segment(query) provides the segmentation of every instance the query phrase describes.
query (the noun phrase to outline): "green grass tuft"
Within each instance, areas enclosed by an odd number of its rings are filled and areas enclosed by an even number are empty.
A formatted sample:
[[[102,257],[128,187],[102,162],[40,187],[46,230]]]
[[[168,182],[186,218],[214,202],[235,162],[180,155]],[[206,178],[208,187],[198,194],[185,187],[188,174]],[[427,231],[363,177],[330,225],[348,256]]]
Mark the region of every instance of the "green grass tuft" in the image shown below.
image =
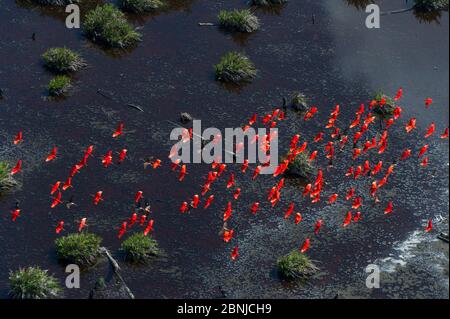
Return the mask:
[[[251,33],[259,29],[260,24],[259,23],[259,19],[253,14],[252,14],[250,10],[240,10],[226,11],[224,10],[219,13],[218,18],[220,26],[225,29],[229,31],[234,31]]]
[[[296,177],[301,178],[308,179],[313,175],[315,174],[316,170],[315,166],[309,161],[309,156],[310,156],[309,152],[305,150],[305,151],[296,156],[296,157],[293,162],[289,163],[288,167],[285,173],[288,176]]]
[[[89,233],[79,233],[75,234],[70,234],[64,237],[61,237],[55,240],[55,245],[58,258],[64,262],[76,264],[80,267],[88,267],[94,265],[98,260],[100,253],[99,249],[102,239],[97,235]]]
[[[57,297],[61,290],[58,282],[54,277],[49,275],[46,270],[43,270],[37,267],[30,267],[26,268],[22,268],[9,274],[10,288],[9,294],[12,299],[48,299]]]
[[[248,82],[256,77],[257,71],[253,63],[243,54],[236,52],[231,52],[222,57],[221,61],[215,67],[216,78],[221,81],[226,82],[233,83],[237,84],[243,82]]]
[[[76,4],[81,2],[81,0],[32,0],[32,1],[41,5],[56,6],[66,6],[70,4]]]
[[[260,6],[268,6],[284,4],[285,3],[289,1],[287,0],[251,0],[251,4],[253,5]]]
[[[426,12],[442,10],[448,9],[449,5],[449,1],[447,0],[415,0],[414,8],[419,11]]]
[[[136,233],[128,238],[123,242],[121,246],[121,250],[125,253],[125,260],[136,263],[145,263],[149,257],[159,255],[160,251],[159,250],[157,241],[151,237],[146,236],[142,233]]]
[[[46,51],[42,56],[46,67],[55,72],[63,73],[70,72],[78,71],[85,66],[83,59],[76,53],[65,47],[61,48],[51,48]]]
[[[10,172],[10,168],[8,163],[4,161],[3,161],[1,162],[0,163],[0,195],[1,195],[10,191],[15,188],[18,184],[16,180],[11,176]]]
[[[296,250],[287,255],[282,257],[278,259],[277,264],[278,270],[281,276],[287,279],[305,279],[317,273],[319,269],[315,266],[313,262],[305,255]]]
[[[85,33],[92,41],[97,42],[110,47],[119,48],[124,48],[135,44],[141,40],[141,34],[136,31],[127,21],[124,14],[111,4],[105,4],[87,13],[85,20],[83,24]]]
[[[373,99],[374,100],[378,102],[378,104],[374,107],[373,111],[378,114],[385,117],[392,115],[393,115],[394,111],[396,107],[396,104],[393,98],[382,93],[377,93]],[[381,99],[385,99],[386,103],[385,105],[381,106],[380,103],[383,100]]]
[[[165,6],[164,2],[160,0],[119,0],[119,4],[121,8],[125,11],[136,13],[143,13],[153,11],[161,8]]]
[[[291,107],[296,111],[300,112],[304,112],[308,111],[309,107],[308,106],[307,99],[305,95],[299,92],[295,92],[292,94],[291,101]]]
[[[71,81],[69,77],[65,75],[60,75],[55,77],[49,82],[48,87],[49,95],[52,96],[61,96],[66,94],[71,87]]]

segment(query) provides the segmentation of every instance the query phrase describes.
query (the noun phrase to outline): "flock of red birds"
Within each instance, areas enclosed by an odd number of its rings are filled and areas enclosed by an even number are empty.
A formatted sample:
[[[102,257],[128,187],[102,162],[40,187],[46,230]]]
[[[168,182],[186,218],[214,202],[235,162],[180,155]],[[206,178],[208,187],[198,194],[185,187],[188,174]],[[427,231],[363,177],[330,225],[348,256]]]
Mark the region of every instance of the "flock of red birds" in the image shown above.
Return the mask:
[[[388,145],[389,128],[399,120],[402,114],[402,107],[397,104],[392,117],[386,120],[385,127],[380,138],[374,137],[367,138],[361,148],[357,146],[377,117],[372,112],[374,107],[384,107],[387,102],[384,98],[379,101],[370,101],[367,114],[364,104],[360,106],[355,115],[355,119],[347,129],[355,129],[352,137],[353,147],[352,155],[353,165],[348,168],[345,177],[373,179],[368,190],[375,203],[380,203],[376,192],[385,185],[394,171],[397,161],[387,167],[381,178],[376,178],[386,165],[381,161],[372,164],[368,159],[363,164],[357,165],[357,158],[373,150],[379,154],[384,153]],[[208,209],[214,200],[214,195],[207,195],[211,190],[211,186],[224,174],[227,168],[226,164],[214,161],[199,195],[195,194],[191,200],[183,202],[179,209],[182,214],[192,209],[198,209],[203,200],[203,209]],[[325,146],[324,156],[329,160],[334,159],[336,147],[341,151],[351,138],[337,126],[337,120],[341,109],[338,104],[331,113],[325,128],[330,131],[331,140]],[[54,208],[62,203],[62,193],[72,186],[72,180],[86,165],[94,150],[94,146],[90,145],[86,150],[81,161],[73,166],[65,182],[57,181],[52,187],[50,193],[54,198],[49,207]],[[333,193],[326,201],[327,205],[333,205],[341,195],[351,206],[341,226],[346,227],[353,222],[358,222],[361,218],[362,196],[357,196],[355,188],[350,188],[343,194]],[[299,146],[300,136],[298,133],[291,139],[288,157],[278,165],[272,177],[282,176],[299,154],[306,151],[308,144],[306,140]],[[138,217],[136,212],[119,227],[118,238],[120,238],[136,223],[142,226],[144,235],[148,235],[153,230],[154,220],[146,221],[151,209],[145,209],[145,213]],[[312,203],[320,202],[324,184],[323,170],[318,169],[314,182],[307,185],[300,196],[310,199]],[[233,229],[228,229],[226,223],[233,215],[233,202],[229,201],[223,214],[224,228],[222,232],[223,240],[228,243],[232,241],[235,235]],[[276,109],[262,118],[261,123],[272,128],[277,126],[277,121],[285,120],[285,113],[280,109]],[[285,181],[283,177],[270,190],[267,199],[273,208],[280,200]],[[187,166],[179,160],[170,163],[172,172],[179,169],[178,178],[181,183],[187,174]],[[235,173],[230,173],[226,183],[227,189],[232,189],[235,202],[239,199],[241,189],[235,185]],[[299,224],[302,220],[301,212],[295,212],[295,204],[291,202],[283,217],[287,220],[293,215],[295,224]],[[426,155],[430,144],[425,143],[417,155],[421,167],[428,167],[429,159]],[[264,138],[258,137],[249,143],[258,142],[261,147],[269,153],[270,143],[275,136],[268,134]],[[109,151],[102,158],[101,163],[106,168],[113,163],[113,152]],[[411,118],[406,124],[405,129],[408,134],[416,129],[416,118]],[[436,125],[431,123],[424,135],[425,141],[435,134]],[[312,106],[304,116],[305,121],[311,120],[319,110]],[[45,159],[46,162],[54,161],[58,154],[58,148],[54,147]],[[307,237],[299,249],[304,254],[310,247],[312,238]],[[93,197],[93,204],[98,206],[103,199],[103,191],[98,191]],[[412,155],[411,149],[404,149],[399,161],[407,161]],[[257,123],[259,117],[255,113],[245,126],[244,131]],[[163,164],[160,159],[144,164],[144,167],[150,166],[155,170]],[[17,164],[11,171],[11,176],[20,173],[22,168],[22,160],[18,160]],[[120,123],[112,138],[119,138],[124,132],[124,124]],[[261,164],[255,168],[252,174],[252,181],[257,178],[265,164]],[[383,214],[391,214],[394,210],[394,203],[389,200]],[[260,202],[254,202],[249,209],[255,216],[260,208]],[[239,246],[235,245],[230,254],[233,261],[239,256]],[[324,222],[321,218],[315,223],[314,234],[318,234]],[[87,225],[87,217],[79,220],[78,231],[81,232]],[[320,131],[314,139],[314,143],[324,140],[327,134]],[[127,150],[123,149],[119,154],[118,161],[120,163],[126,160]],[[60,234],[64,229],[64,221],[60,220],[56,227],[56,233]],[[312,163],[319,154],[317,149],[310,153],[308,160]],[[188,129],[182,141],[187,142],[192,138],[192,129]],[[15,221],[20,215],[20,207],[12,211],[12,220]],[[15,146],[23,141],[23,135],[20,131],[14,140]],[[138,190],[134,199],[136,203],[140,203],[144,193]],[[246,159],[239,170],[245,175],[249,165]],[[400,87],[394,99],[396,104],[402,97],[403,91]],[[429,232],[434,228],[431,219],[425,227],[425,232]],[[448,126],[440,136],[441,139],[448,139],[449,131]],[[431,107],[433,100],[427,97],[424,104],[427,109]],[[242,149],[242,145],[236,145],[236,152]],[[169,159],[176,153],[170,152]]]

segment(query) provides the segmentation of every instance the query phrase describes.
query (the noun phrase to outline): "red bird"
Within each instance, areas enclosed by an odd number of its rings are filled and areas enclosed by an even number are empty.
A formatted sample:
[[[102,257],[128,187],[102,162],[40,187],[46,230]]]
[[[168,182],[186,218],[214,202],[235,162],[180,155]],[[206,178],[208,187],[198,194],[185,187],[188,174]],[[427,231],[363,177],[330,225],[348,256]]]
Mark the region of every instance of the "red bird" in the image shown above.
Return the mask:
[[[302,215],[300,213],[296,213],[295,218],[295,223],[296,225],[300,223],[302,220]]]
[[[330,204],[334,203],[337,199],[338,198],[338,194],[334,194],[332,195],[331,195],[328,201],[329,205]]]
[[[348,211],[345,219],[343,223],[343,227],[347,227],[351,222],[352,218],[352,213],[350,210],[349,213]]]
[[[228,202],[227,207],[224,213],[223,220],[224,222],[228,220],[231,216],[232,212],[232,206],[231,202]]]
[[[55,230],[56,232],[56,234],[60,234],[63,231],[64,221],[60,221],[57,226]]]
[[[425,133],[425,138],[427,138],[434,134],[436,127],[435,128],[435,123],[433,122],[429,127],[427,130],[426,135]]]
[[[235,178],[233,172],[232,174],[231,172],[230,177],[227,183],[227,188],[230,188],[234,186],[235,182]]]
[[[86,221],[87,223],[87,218],[82,218],[79,224],[78,231],[81,232],[83,228],[87,226]]]
[[[122,149],[120,153],[119,154],[119,158],[118,162],[119,164],[123,162],[125,160],[127,153],[127,149]]]
[[[134,201],[136,202],[134,203],[138,203],[141,199],[143,197],[143,193],[142,191],[138,191],[135,195]]]
[[[304,119],[306,121],[312,118],[318,111],[317,107],[311,107],[311,109],[305,114]]]
[[[353,197],[355,193],[355,189],[353,187],[351,188],[350,188],[346,196],[346,200],[348,201],[349,200]]]
[[[323,220],[321,219],[320,219],[316,222],[315,226],[314,233],[317,235],[323,224]]]
[[[120,239],[125,233],[127,228],[127,223],[125,220],[122,224],[118,234],[118,238]]]
[[[61,199],[62,197],[62,193],[60,192],[59,191],[57,195],[54,199],[51,205],[51,208],[53,208],[57,206],[58,204],[62,203]]]
[[[71,181],[72,183],[72,178],[70,177],[69,176],[62,187],[63,192],[64,191],[68,189],[70,187],[72,187]]]
[[[184,163],[181,168],[179,176],[179,180],[180,182],[183,181],[184,177],[185,179],[186,172],[187,168],[186,170],[186,166]]]
[[[102,198],[103,191],[99,191],[95,194],[94,199],[94,205],[98,205],[100,201],[104,200]]]
[[[402,153],[401,160],[405,160],[411,156],[411,151],[412,150],[408,149],[406,150]]]
[[[234,193],[233,196],[234,199],[237,200],[238,200],[239,197],[241,192],[241,188],[237,188]]]
[[[204,207],[202,208],[206,209],[210,206],[214,199],[214,195],[210,195],[206,201]]]
[[[234,231],[235,230],[225,230],[223,234],[223,238],[224,242],[228,243],[229,242],[230,242],[233,237]]]
[[[243,165],[242,163],[241,170],[244,175],[245,174],[248,168],[249,163],[248,159],[245,159]]]
[[[408,123],[405,128],[407,133],[409,133],[414,129],[416,128],[416,118],[411,118],[409,122]]]
[[[324,133],[323,132],[319,132],[315,138],[314,137],[314,142],[316,142],[316,143],[322,140],[323,140],[324,136]]]
[[[145,235],[143,236],[147,236],[153,229],[154,221],[153,219],[151,220],[150,220],[148,224],[144,230],[143,234]]]
[[[112,150],[108,151],[106,155],[103,157],[102,162],[102,163],[106,169],[112,162],[112,151],[110,151]]]
[[[427,157],[425,157],[422,161],[420,165],[423,167],[427,167],[429,162],[429,158]]]
[[[306,238],[306,239],[303,245],[300,250],[301,253],[305,253],[310,247],[310,238]]]
[[[197,194],[193,196],[193,199],[191,203],[192,208],[196,209],[196,207],[197,209],[200,201],[199,196],[199,194],[198,196]]]
[[[13,145],[17,145],[22,142],[23,142],[23,136],[22,131],[19,131],[13,142],[15,144]]]
[[[284,216],[284,219],[288,219],[291,215],[293,213],[294,207],[294,203],[291,203],[289,206],[289,207]]]
[[[372,169],[371,174],[373,176],[377,174],[378,174],[378,173],[381,169],[383,165],[383,162],[381,161],[379,161],[377,165],[374,165],[376,166]]]
[[[249,121],[248,123],[251,127],[256,121],[257,119],[257,114],[255,113]]]
[[[52,195],[59,189],[61,182],[59,181],[57,181],[54,186],[53,184],[50,192],[51,196]]]
[[[399,89],[397,92],[396,96],[394,97],[394,101],[397,101],[401,99],[403,95],[403,90],[404,89],[400,88]]]
[[[393,205],[392,201],[390,201],[384,212],[384,214],[391,214],[393,211]]]
[[[117,128],[117,130],[113,133],[112,137],[115,138],[123,134],[124,124],[122,123],[120,123]]]
[[[356,197],[358,198],[355,198],[352,204],[352,208],[356,210],[357,209],[362,206],[362,198],[360,197]]]
[[[15,222],[16,220],[20,215],[21,210],[19,209],[17,209],[11,212],[12,216],[12,221]]]
[[[18,160],[17,164],[16,165],[11,171],[10,175],[14,175],[20,172],[21,172],[22,168],[22,160]]]
[[[357,212],[354,217],[353,220],[354,222],[358,222],[361,218],[361,212]]]
[[[427,109],[430,107],[433,102],[433,99],[431,98],[426,98],[425,101],[425,105]]]
[[[418,157],[421,158],[427,151],[429,147],[429,145],[427,144],[423,146],[420,151]]]
[[[260,203],[258,202],[254,202],[251,208],[251,211],[255,216],[259,208]]]
[[[57,155],[58,148],[56,147],[54,147],[49,155],[47,156],[45,161],[48,162],[49,162],[55,159]]]
[[[316,150],[312,152],[309,157],[308,160],[310,162],[314,161],[317,156],[318,152],[317,150]]]
[[[431,219],[428,221],[428,223],[425,229],[426,232],[429,232],[433,230],[433,223]]]
[[[187,212],[189,209],[188,203],[187,202],[183,202],[180,208],[180,212],[183,213]]]
[[[238,246],[235,246],[235,247],[232,252],[231,254],[231,258],[233,261],[236,260],[239,255],[239,250]]]
[[[449,137],[449,128],[447,127],[444,132],[440,137],[441,139],[445,139]]]

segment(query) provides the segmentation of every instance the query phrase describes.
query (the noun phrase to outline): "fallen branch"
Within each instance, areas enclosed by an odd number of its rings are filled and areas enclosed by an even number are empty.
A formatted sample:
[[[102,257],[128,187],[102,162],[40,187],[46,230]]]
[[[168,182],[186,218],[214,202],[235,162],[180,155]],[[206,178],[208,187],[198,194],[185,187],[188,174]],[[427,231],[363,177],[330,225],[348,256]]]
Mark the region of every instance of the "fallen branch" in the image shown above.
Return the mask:
[[[201,26],[215,26],[216,24],[209,22],[199,22],[198,25]]]
[[[128,103],[127,106],[131,107],[140,111],[140,112],[144,112],[144,110],[139,106],[132,103]]]

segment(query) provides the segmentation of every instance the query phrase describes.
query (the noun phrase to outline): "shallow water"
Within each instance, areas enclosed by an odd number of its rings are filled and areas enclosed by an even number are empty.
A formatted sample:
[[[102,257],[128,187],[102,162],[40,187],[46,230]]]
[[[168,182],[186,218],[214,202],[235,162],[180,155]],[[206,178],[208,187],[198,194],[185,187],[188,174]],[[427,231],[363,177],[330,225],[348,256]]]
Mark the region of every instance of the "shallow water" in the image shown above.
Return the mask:
[[[370,99],[372,93],[381,90],[393,94],[401,85],[405,92],[402,123],[411,117],[418,117],[418,130],[407,137],[402,126],[392,128],[389,150],[379,158],[390,164],[407,146],[417,151],[423,145],[422,134],[432,120],[440,133],[448,124],[448,13],[444,12],[437,22],[428,23],[417,19],[412,12],[383,16],[381,30],[369,30],[364,27],[365,14],[343,1],[292,1],[275,12],[256,11],[263,29],[247,37],[234,37],[213,27],[198,27],[198,22],[213,22],[219,9],[247,6],[245,1],[172,1],[170,9],[158,15],[129,19],[142,28],[143,42],[128,52],[106,52],[84,39],[80,30],[66,30],[61,13],[9,0],[0,1],[0,84],[5,96],[0,102],[0,158],[14,161],[22,157],[25,170],[20,177],[21,190],[0,199],[0,297],[6,297],[8,289],[7,272],[20,266],[35,265],[48,269],[63,281],[64,269],[56,260],[53,249],[54,229],[58,221],[64,219],[68,230],[74,229],[79,218],[88,217],[89,230],[102,236],[107,247],[116,254],[121,243],[116,237],[119,224],[131,215],[133,196],[138,189],[150,196],[155,222],[155,235],[166,255],[145,267],[131,267],[122,262],[123,276],[138,298],[222,297],[221,289],[229,297],[307,298],[358,297],[443,297],[448,298],[448,271],[433,266],[437,258],[448,265],[448,255],[432,245],[417,248],[424,258],[403,267],[388,278],[380,290],[372,291],[365,287],[365,266],[393,254],[415,231],[422,231],[425,220],[438,215],[448,216],[448,144],[435,138],[430,141],[430,167],[423,171],[414,158],[398,166],[392,180],[381,192],[382,205],[393,198],[396,214],[383,216],[383,207],[363,206],[363,221],[346,229],[340,227],[349,206],[340,200],[336,206],[312,205],[301,200],[297,185],[287,184],[281,204],[274,210],[264,206],[256,218],[247,213],[252,202],[264,198],[275,181],[263,176],[253,183],[239,175],[238,183],[244,190],[229,226],[236,230],[241,256],[234,264],[229,257],[232,246],[224,244],[218,234],[222,226],[221,217],[227,201],[231,199],[222,186],[213,189],[216,199],[210,209],[180,216],[178,209],[181,202],[198,192],[208,169],[205,165],[189,165],[187,179],[181,184],[167,166],[157,171],[143,171],[142,161],[149,156],[165,159],[170,148],[169,134],[180,112],[186,111],[201,120],[204,127],[238,127],[254,113],[269,112],[293,91],[301,90],[319,107],[320,113],[314,121],[304,122],[291,113],[280,126],[280,137],[286,139],[298,132],[310,139],[320,131],[335,103],[341,104],[340,120],[350,124],[356,107]],[[77,74],[71,96],[64,100],[49,102],[44,89],[52,75],[44,69],[39,57],[48,47],[64,45],[81,52],[90,66]],[[324,228],[309,253],[324,273],[305,285],[289,285],[279,280],[274,265],[279,256],[299,247],[319,217],[325,220]],[[213,66],[228,50],[244,50],[259,69],[258,79],[238,90],[227,88],[214,81]],[[95,144],[95,161],[74,178],[73,196],[79,206],[70,210],[60,207],[50,211],[49,185],[66,177],[72,165],[80,159],[85,147]],[[335,161],[335,169],[325,175],[326,185],[324,197],[338,190],[342,193],[352,185],[366,194],[367,182],[342,180],[351,156],[345,152]],[[81,290],[65,290],[65,297],[85,298],[97,277],[105,273],[106,265],[99,266],[83,274]],[[118,151],[125,147],[129,150],[128,161],[103,170],[98,159],[109,150]],[[304,220],[298,227],[281,219],[284,211],[293,199],[299,204]],[[19,199],[24,213],[15,224],[10,221],[9,209]],[[56,144],[62,152],[58,161],[46,164],[41,160]],[[405,1],[379,1],[383,11],[405,8]],[[110,136],[120,120],[126,124],[126,135],[113,141]],[[24,130],[25,143],[14,149],[9,141],[20,129]],[[104,191],[105,201],[94,208],[90,196],[100,189]],[[425,110],[422,100],[430,95],[435,101],[430,111]],[[141,105],[146,112],[139,113],[126,103]],[[111,101],[98,94],[98,88],[114,97]],[[437,234],[433,233],[422,240],[427,241]],[[36,33],[36,41],[31,40],[31,33]]]

